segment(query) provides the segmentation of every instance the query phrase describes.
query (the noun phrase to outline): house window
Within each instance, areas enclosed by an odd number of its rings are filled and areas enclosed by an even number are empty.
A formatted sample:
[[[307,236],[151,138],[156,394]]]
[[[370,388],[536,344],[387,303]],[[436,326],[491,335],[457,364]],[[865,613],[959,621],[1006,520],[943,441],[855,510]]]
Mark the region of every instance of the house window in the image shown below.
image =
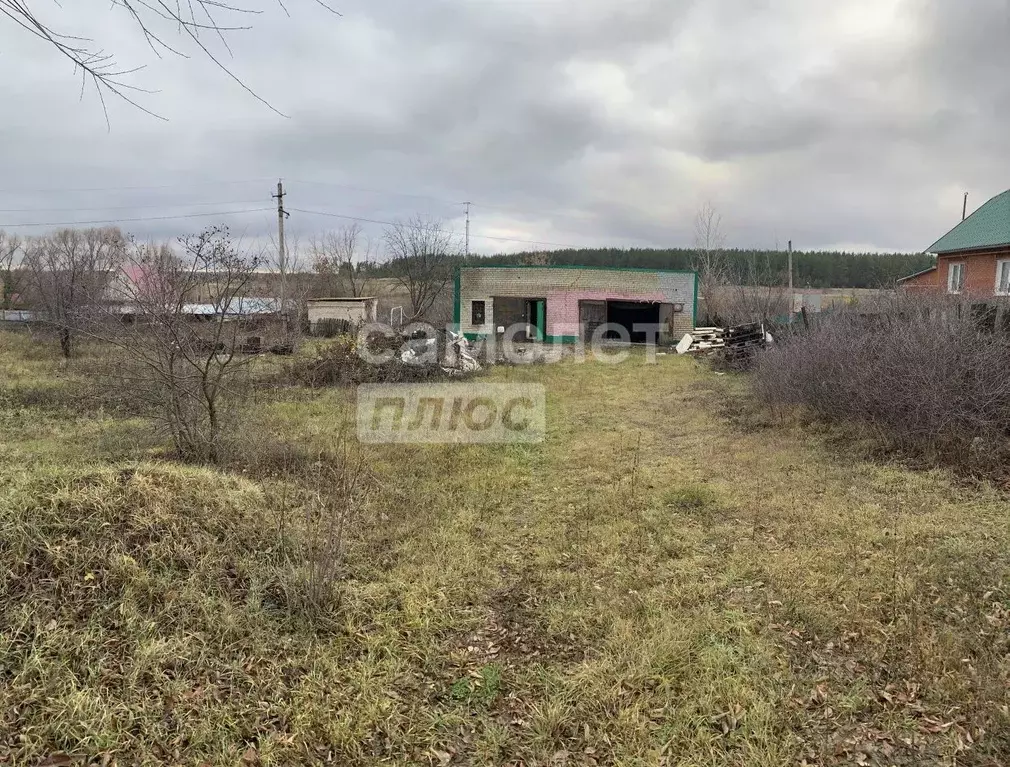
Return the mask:
[[[1010,295],[1010,259],[998,260],[996,263],[996,276],[995,293],[998,295]]]
[[[948,292],[953,293],[960,293],[964,287],[965,279],[965,273],[966,265],[962,262],[958,262],[949,264],[948,277]]]
[[[471,306],[471,325],[483,325],[485,322],[485,301],[482,300],[478,301],[472,301]]]

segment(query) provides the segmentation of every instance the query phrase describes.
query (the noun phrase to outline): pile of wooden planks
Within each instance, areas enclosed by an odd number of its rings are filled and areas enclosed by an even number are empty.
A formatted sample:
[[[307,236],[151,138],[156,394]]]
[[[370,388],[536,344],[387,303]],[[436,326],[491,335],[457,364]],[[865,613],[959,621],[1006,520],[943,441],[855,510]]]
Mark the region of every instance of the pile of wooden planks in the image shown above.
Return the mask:
[[[751,323],[727,329],[725,333],[725,356],[727,361],[732,362],[750,360],[758,350],[763,349],[766,344],[766,333],[763,325],[759,323]]]
[[[685,335],[676,347],[678,354],[701,354],[720,353],[729,360],[737,360],[743,358],[750,358],[757,350],[765,347],[768,336],[762,323],[750,323],[728,328],[706,327],[696,328],[690,333]]]
[[[713,327],[700,327],[695,329],[690,333],[685,335],[675,349],[679,354],[705,352],[725,347],[725,329]]]

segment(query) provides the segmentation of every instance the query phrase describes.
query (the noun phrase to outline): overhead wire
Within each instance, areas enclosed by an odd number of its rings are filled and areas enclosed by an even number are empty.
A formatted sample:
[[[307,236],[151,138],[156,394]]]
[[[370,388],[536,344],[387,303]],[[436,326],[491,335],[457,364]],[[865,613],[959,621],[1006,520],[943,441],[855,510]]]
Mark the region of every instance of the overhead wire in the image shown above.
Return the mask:
[[[465,205],[465,201],[451,200],[430,195],[400,192],[363,187],[332,182],[317,181],[298,179],[290,179],[288,183],[300,184],[338,188],[354,191],[392,196],[428,200],[448,205],[455,206]]]
[[[374,219],[335,213],[289,207],[285,210],[311,215],[316,215],[388,226],[406,226],[414,229],[409,223]],[[470,238],[485,239],[506,242],[514,242],[537,245],[547,245],[564,248],[577,248],[578,246],[539,240],[533,240],[511,237],[475,234],[471,233]],[[453,234],[452,230],[436,229],[442,233]]]
[[[248,179],[223,181],[194,181],[169,184],[39,189],[0,189],[0,194],[13,194],[133,191],[167,189],[195,186],[236,185],[258,183],[274,179],[272,176]],[[265,207],[245,210],[186,214],[71,221],[47,221],[0,223],[0,227],[19,228],[127,223],[217,216],[270,211],[274,209]],[[168,203],[64,208],[54,207],[0,209],[0,214],[13,213],[127,210],[169,207],[193,207],[209,205],[236,205],[255,204],[258,199],[228,202]],[[291,179],[289,183],[328,187],[406,198],[422,199],[453,206],[465,203],[431,195],[389,191],[334,182],[299,179]],[[289,211],[386,226],[409,225],[398,222],[324,211],[288,207]],[[470,238],[499,242],[568,248],[580,247],[572,244],[505,236],[471,233]],[[523,214],[516,209],[500,206],[485,205],[473,202],[474,207]],[[448,229],[439,231],[450,233]]]
[[[137,204],[123,206],[109,206],[62,208],[51,208],[45,207],[10,209],[0,209],[0,213],[38,213],[61,212],[74,212],[120,210],[129,210],[149,208],[196,207],[210,206],[243,205],[262,203],[262,199],[255,200],[200,202]]]
[[[21,188],[7,189],[0,189],[0,194],[40,194],[44,193],[126,191],[132,191],[200,186],[235,185],[250,183],[260,183],[274,179],[272,177],[262,177],[262,178],[227,181],[189,181],[170,184],[102,187],[64,187],[44,189],[25,189]]]
[[[103,219],[91,220],[32,222],[0,223],[0,229],[25,228],[51,226],[70,226],[127,223],[208,217],[212,217],[271,211],[276,210],[270,206],[262,208],[232,211],[224,211],[161,216]]]

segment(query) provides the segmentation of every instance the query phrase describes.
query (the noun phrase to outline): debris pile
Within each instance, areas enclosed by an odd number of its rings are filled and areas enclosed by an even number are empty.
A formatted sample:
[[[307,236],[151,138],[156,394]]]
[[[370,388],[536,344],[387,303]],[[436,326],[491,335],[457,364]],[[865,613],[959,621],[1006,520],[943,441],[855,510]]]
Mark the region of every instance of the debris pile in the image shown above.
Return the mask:
[[[401,362],[412,366],[439,364],[441,371],[450,377],[480,371],[482,366],[472,354],[469,342],[463,334],[446,331],[445,337],[412,339],[407,341],[400,357]],[[440,342],[445,351],[439,356]]]
[[[723,348],[725,344],[725,329],[713,327],[700,327],[695,329],[690,333],[685,335],[676,347],[678,354],[701,352],[707,352],[714,349]]]
[[[747,364],[757,351],[773,341],[772,337],[765,329],[763,323],[749,323],[728,328],[708,327],[697,328],[691,333],[685,335],[676,347],[678,354],[718,355],[721,360],[734,365]]]
[[[407,338],[377,333],[362,340],[344,335],[313,349],[313,354],[295,359],[285,370],[288,381],[315,388],[329,386],[345,386],[366,383],[418,383],[472,375],[481,370],[481,365],[471,352],[469,342],[461,335],[452,333],[430,338]]]

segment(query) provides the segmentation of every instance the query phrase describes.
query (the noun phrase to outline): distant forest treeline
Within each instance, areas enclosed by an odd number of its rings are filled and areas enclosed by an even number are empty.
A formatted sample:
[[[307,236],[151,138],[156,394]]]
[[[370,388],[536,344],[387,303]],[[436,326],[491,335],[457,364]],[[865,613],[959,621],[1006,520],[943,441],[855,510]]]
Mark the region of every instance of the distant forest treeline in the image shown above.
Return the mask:
[[[923,253],[900,253],[888,254],[815,251],[794,253],[794,286],[798,288],[891,288],[897,279],[934,266],[934,258]],[[466,263],[473,266],[503,264],[543,264],[630,267],[653,269],[691,270],[698,259],[697,251],[690,249],[610,249],[574,249],[481,256],[471,256]],[[726,249],[719,253],[731,284],[783,285],[787,283],[787,251]],[[395,268],[390,262],[369,265],[374,276],[392,276]]]
[[[794,286],[800,288],[870,288],[893,287],[895,280],[933,266],[934,257],[924,254],[885,254],[811,251],[794,253]],[[655,269],[691,269],[697,260],[697,251],[689,249],[572,249],[546,252],[523,253],[470,258],[473,264],[546,263],[564,265],[636,267]],[[786,284],[788,253],[783,251],[747,250],[732,249],[722,251],[721,255],[731,281],[737,284]]]

